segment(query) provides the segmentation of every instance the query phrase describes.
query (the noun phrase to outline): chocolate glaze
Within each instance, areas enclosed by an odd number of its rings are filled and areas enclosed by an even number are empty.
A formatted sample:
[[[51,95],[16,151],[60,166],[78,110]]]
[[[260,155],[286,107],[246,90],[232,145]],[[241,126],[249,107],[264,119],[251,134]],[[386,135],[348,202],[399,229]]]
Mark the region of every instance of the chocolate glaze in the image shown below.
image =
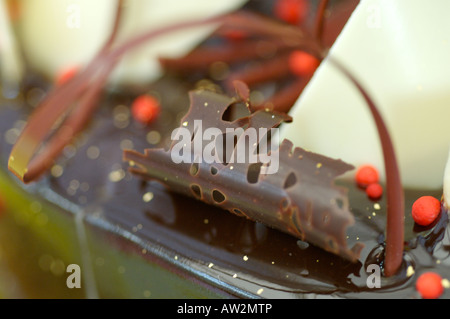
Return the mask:
[[[430,227],[420,228],[415,225],[409,213],[414,200],[423,195],[441,196],[442,191],[426,192],[419,190],[405,190],[405,248],[400,271],[393,276],[381,278],[381,288],[368,288],[366,280],[370,274],[366,272],[368,265],[375,264],[384,267],[384,249],[386,222],[386,202],[384,198],[376,204],[366,198],[365,193],[350,182],[341,182],[349,191],[350,208],[355,217],[355,225],[349,229],[349,245],[359,242],[366,246],[357,262],[353,263],[260,223],[244,219],[217,208],[171,192],[159,183],[141,181],[126,172],[127,164],[122,163],[122,148],[132,145],[135,150],[168,145],[171,130],[178,126],[189,105],[187,91],[193,88],[185,81],[169,75],[153,85],[151,89],[161,95],[164,108],[160,119],[146,128],[133,121],[122,106],[131,104],[132,95],[108,94],[101,101],[101,106],[95,113],[95,119],[73,144],[68,146],[56,163],[64,172],[58,177],[47,174],[28,192],[35,192],[42,199],[63,207],[63,203],[47,194],[53,193],[87,211],[98,207],[102,213],[88,215],[85,220],[95,229],[102,230],[128,244],[117,247],[132,247],[149,249],[151,257],[171,265],[175,269],[186,272],[197,279],[237,297],[290,298],[318,297],[355,298],[418,298],[414,285],[417,275],[428,270],[437,271],[443,278],[450,278],[449,239],[447,212],[443,210],[438,220]],[[34,103],[26,98],[32,90],[39,88],[45,93],[48,88],[44,81],[32,79],[24,85],[22,95],[13,100],[0,99],[0,133],[3,138],[33,111]],[[0,161],[5,171],[12,144],[1,142],[0,147]],[[10,187],[24,187],[17,180],[12,178]],[[73,180],[86,187],[73,187]],[[443,298],[450,298],[450,293],[445,289]]]
[[[386,216],[386,203],[384,199],[379,202],[381,209],[376,209],[373,202],[368,200],[364,192],[350,183],[343,183],[349,188],[350,208],[355,217],[356,223],[349,231],[349,244],[360,242],[366,246],[357,263],[352,263],[305,242],[256,222],[250,221],[184,196],[172,193],[159,183],[142,181],[128,174],[112,173],[126,171],[128,165],[122,162],[122,148],[116,147],[125,141],[132,142],[136,150],[165,145],[167,133],[177,126],[181,117],[187,110],[189,103],[183,84],[172,78],[164,78],[152,87],[157,92],[172,92],[163,99],[164,108],[160,120],[149,127],[143,127],[132,121],[124,128],[117,121],[117,105],[129,104],[131,97],[110,95],[104,98],[95,120],[74,145],[57,162],[65,170],[60,177],[47,176],[32,187],[44,201],[49,200],[48,191],[53,192],[88,211],[91,207],[101,208],[102,215],[92,214],[87,216],[87,222],[99,231],[103,230],[129,244],[120,247],[147,248],[152,259],[161,259],[176,269],[186,271],[201,282],[206,282],[232,295],[241,297],[293,298],[316,297],[357,298],[417,298],[414,283],[417,275],[426,270],[432,269],[445,278],[450,278],[448,244],[449,246],[447,212],[442,213],[438,222],[429,228],[417,228],[408,212],[414,200],[419,196],[429,194],[440,197],[440,191],[428,192],[406,190],[405,253],[400,271],[392,277],[382,277],[381,288],[369,289],[366,284],[368,265],[374,263],[383,266],[384,235]],[[0,111],[0,129],[2,136],[20,120],[25,120],[33,108],[20,98],[16,100],[2,100]],[[162,135],[159,145],[149,144],[144,136],[150,132],[158,132]],[[3,168],[12,145],[2,143],[0,153]],[[89,184],[89,189],[71,191],[72,180]],[[91,159],[88,155],[92,146],[98,147],[98,159]],[[412,266],[416,272],[411,277],[406,276],[408,266]],[[15,179],[11,179],[11,187],[23,187]],[[142,200],[148,192],[153,194],[149,202]],[[450,296],[446,290],[443,298]],[[256,294],[261,287],[264,292]],[[142,225],[137,232],[136,225]],[[63,205],[56,200],[55,205]]]

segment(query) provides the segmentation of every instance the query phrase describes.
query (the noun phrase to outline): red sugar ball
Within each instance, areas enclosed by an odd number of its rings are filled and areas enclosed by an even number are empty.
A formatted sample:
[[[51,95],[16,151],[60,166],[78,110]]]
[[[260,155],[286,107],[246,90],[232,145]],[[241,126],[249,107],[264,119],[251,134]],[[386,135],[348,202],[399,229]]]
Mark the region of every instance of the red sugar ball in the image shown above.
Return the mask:
[[[371,199],[376,200],[382,197],[383,191],[383,187],[378,183],[372,183],[366,187],[366,192],[367,196]]]
[[[310,54],[303,51],[295,50],[290,54],[289,59],[289,68],[291,72],[295,75],[300,76],[305,76],[312,75],[320,64],[320,62],[317,58]]]
[[[441,209],[441,204],[439,200],[431,196],[422,196],[415,201],[412,207],[412,217],[416,223],[422,226],[427,226],[431,224],[435,220],[439,214]]]
[[[223,36],[230,41],[241,41],[247,38],[248,37],[248,33],[245,31],[237,29],[229,29],[231,30],[226,30],[223,32]]]
[[[134,100],[132,104],[131,110],[133,118],[139,122],[143,124],[148,124],[154,120],[159,114],[160,110],[160,105],[158,100],[154,97],[150,95],[141,95]]]
[[[442,280],[441,276],[436,273],[432,272],[427,272],[420,275],[416,282],[416,289],[424,299],[434,299],[438,298],[443,294],[444,288],[442,284]]]
[[[56,85],[61,85],[65,83],[76,75],[79,71],[79,67],[77,66],[71,66],[60,70],[56,76],[56,77],[55,81]]]
[[[291,24],[300,24],[304,20],[307,15],[309,8],[308,1],[304,0],[276,0],[274,7],[274,12],[275,16],[284,21]]]
[[[364,165],[360,167],[359,167],[356,173],[355,178],[356,183],[361,187],[365,188],[369,185],[371,184],[378,183],[379,179],[379,175],[378,171],[374,166],[370,165]]]

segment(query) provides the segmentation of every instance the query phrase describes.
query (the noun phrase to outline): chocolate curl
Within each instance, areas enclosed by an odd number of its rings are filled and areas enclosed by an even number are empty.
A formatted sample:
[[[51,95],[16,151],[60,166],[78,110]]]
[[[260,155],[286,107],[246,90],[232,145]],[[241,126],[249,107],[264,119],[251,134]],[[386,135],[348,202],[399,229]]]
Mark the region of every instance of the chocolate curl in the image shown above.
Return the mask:
[[[269,174],[273,160],[269,162],[260,160],[256,162],[230,160],[238,157],[239,147],[246,144],[246,132],[253,130],[276,128],[283,122],[292,120],[284,114],[260,110],[249,115],[231,122],[223,119],[223,115],[228,108],[243,101],[208,91],[200,90],[190,93],[191,106],[180,127],[188,130],[190,153],[182,155],[188,161],[177,163],[173,160],[174,153],[178,154],[177,146],[179,142],[174,141],[168,149],[145,149],[144,154],[131,150],[124,150],[124,160],[130,163],[130,172],[146,180],[156,180],[167,186],[170,190],[222,208],[239,216],[260,222],[318,246],[353,262],[357,260],[364,244],[358,243],[351,249],[347,247],[346,228],[354,223],[354,218],[349,210],[346,189],[334,186],[334,179],[354,167],[341,161],[328,158],[321,155],[308,152],[300,148],[294,148],[290,141],[284,140],[276,150],[272,150],[268,155],[278,158],[279,163],[278,170]],[[238,137],[231,157],[222,162],[218,161],[210,163],[203,161],[195,161],[208,145],[201,144],[202,148],[197,151],[199,133],[194,124],[196,120],[200,120],[204,128],[218,128],[225,136],[227,131],[242,128],[245,132]],[[259,134],[256,143],[248,143],[247,153],[262,155],[260,144],[267,135]],[[241,82],[237,95],[247,96]]]
[[[219,61],[230,64],[248,60],[261,59],[261,48],[264,44],[276,47],[280,51],[286,50],[290,46],[283,41],[274,42],[260,39],[249,39],[245,41],[237,43],[202,47],[195,50],[180,58],[174,58],[160,57],[159,60],[160,64],[166,69],[180,73],[187,73],[200,70],[204,71],[213,63]]]
[[[96,102],[102,91],[108,75],[112,67],[109,63],[104,64],[96,60],[89,69],[81,76],[66,84],[59,90],[53,91],[33,114],[11,152],[8,164],[8,169],[26,184],[40,177],[53,163],[53,159],[57,157],[74,136],[82,130],[96,107]],[[50,133],[54,125],[68,113],[69,114],[39,153],[41,146]]]
[[[385,167],[387,190],[387,213],[386,242],[384,268],[384,274],[389,277],[397,273],[403,261],[404,239],[404,211],[405,207],[403,186],[402,185],[394,147],[387,128],[384,121],[373,100],[357,79],[342,65],[332,57],[328,57],[329,61],[343,73],[351,82],[363,97],[371,113],[377,128],[382,147]]]
[[[322,41],[324,26],[325,12],[328,6],[329,0],[321,0],[318,8],[315,23],[315,31],[314,29],[316,39],[320,42]]]
[[[113,28],[110,35],[102,49],[86,68],[79,74],[60,87],[53,90],[31,116],[21,135],[11,151],[8,163],[8,169],[22,181],[28,183],[39,178],[53,164],[53,160],[61,153],[64,148],[84,127],[96,108],[96,104],[110,73],[119,59],[114,58],[110,59],[105,58],[116,38],[122,19],[123,0],[118,0]],[[52,134],[52,129],[59,120],[63,122]],[[44,145],[45,140],[49,138],[48,142]]]

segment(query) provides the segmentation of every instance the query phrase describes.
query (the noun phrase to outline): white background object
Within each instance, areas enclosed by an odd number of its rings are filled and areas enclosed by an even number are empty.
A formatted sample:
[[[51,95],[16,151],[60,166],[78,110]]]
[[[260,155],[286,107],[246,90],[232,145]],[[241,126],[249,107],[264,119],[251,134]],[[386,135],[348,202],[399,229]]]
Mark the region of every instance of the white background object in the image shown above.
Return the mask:
[[[21,36],[23,43],[23,47],[32,66],[52,79],[62,69],[76,65],[85,65],[101,47],[108,37],[112,29],[117,0],[24,0],[22,4],[22,15]],[[212,1],[208,0],[128,0],[124,12],[124,22],[120,30],[118,42],[132,36],[136,36],[145,31],[159,28],[181,22],[210,17],[236,9],[247,0]],[[112,77],[120,83],[133,84],[152,81],[160,76],[160,67],[156,59],[161,55],[173,57],[179,57],[187,53],[211,32],[212,28],[202,27],[194,29],[184,30],[158,39],[127,55]]]
[[[441,187],[450,139],[450,0],[363,0],[358,6],[330,51],[330,55],[339,60],[362,84],[374,99],[379,108],[392,136],[401,172],[402,181],[406,187],[436,189]],[[376,128],[367,106],[358,92],[338,70],[325,60],[316,72],[313,78],[291,111],[294,122],[283,129],[282,137],[291,139],[295,145],[336,158],[339,158],[356,166],[368,163],[377,166],[384,180],[383,158]]]
[[[0,0],[0,77],[3,83],[8,86],[17,85],[22,78],[24,70],[22,61],[18,51],[18,49],[12,26],[9,17],[6,0]]]

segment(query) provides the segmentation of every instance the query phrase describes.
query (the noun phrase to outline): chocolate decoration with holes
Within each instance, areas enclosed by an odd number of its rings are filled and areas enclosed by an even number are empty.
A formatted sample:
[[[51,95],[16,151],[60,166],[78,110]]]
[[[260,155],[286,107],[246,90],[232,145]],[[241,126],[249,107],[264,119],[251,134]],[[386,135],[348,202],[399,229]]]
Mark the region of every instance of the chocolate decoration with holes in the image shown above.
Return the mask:
[[[352,261],[356,261],[363,246],[360,242],[350,249],[347,247],[346,228],[354,223],[354,219],[348,208],[348,200],[344,189],[333,186],[334,179],[354,167],[341,161],[308,152],[298,147],[294,149],[290,141],[284,139],[278,149],[270,150],[272,154],[277,154],[279,159],[279,170],[273,174],[263,174],[267,165],[260,161],[253,163],[228,159],[222,162],[209,164],[203,161],[195,162],[196,154],[203,153],[207,143],[201,143],[202,149],[196,150],[197,137],[200,133],[195,130],[194,121],[201,121],[203,129],[218,128],[227,141],[236,128],[242,128],[243,132],[238,138],[231,156],[238,153],[240,145],[246,145],[246,132],[258,132],[262,128],[268,129],[279,126],[283,122],[291,119],[285,115],[260,110],[245,117],[231,121],[223,120],[224,113],[236,103],[242,102],[250,108],[247,101],[242,101],[204,90],[190,92],[191,106],[186,116],[182,120],[179,127],[187,129],[192,137],[189,148],[191,154],[182,154],[190,160],[178,164],[171,159],[174,146],[180,142],[174,141],[168,149],[147,149],[143,155],[133,151],[124,151],[124,160],[132,163],[131,171],[145,180],[156,180],[167,186],[171,190],[200,200],[208,204],[215,205],[236,214],[288,233]],[[247,152],[258,154],[257,148],[264,136],[258,136],[258,143],[248,146]],[[245,96],[243,85],[239,82],[238,91]]]

